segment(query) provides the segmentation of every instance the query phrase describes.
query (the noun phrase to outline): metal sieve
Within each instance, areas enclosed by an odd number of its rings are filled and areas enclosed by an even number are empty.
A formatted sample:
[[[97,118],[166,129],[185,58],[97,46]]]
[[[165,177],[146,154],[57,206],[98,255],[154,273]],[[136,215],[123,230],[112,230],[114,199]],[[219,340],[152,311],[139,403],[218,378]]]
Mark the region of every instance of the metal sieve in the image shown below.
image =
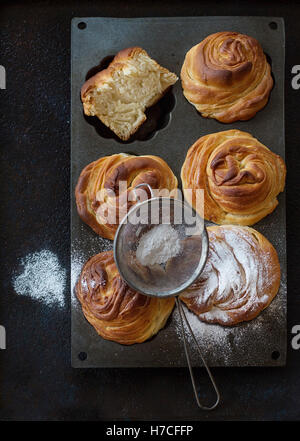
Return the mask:
[[[121,221],[116,233],[114,241],[114,258],[120,274],[130,287],[146,295],[156,297],[167,297],[174,296],[180,315],[181,333],[195,397],[199,407],[206,410],[212,410],[217,406],[220,400],[219,392],[209,368],[202,354],[200,347],[188,321],[181,302],[177,295],[187,289],[200,275],[206,263],[209,245],[207,232],[203,220],[191,206],[179,199],[160,196],[155,197],[154,192],[149,184],[140,184],[135,187],[134,192],[137,202],[128,212]],[[180,246],[180,250],[178,254],[172,257],[165,263],[144,266],[136,257],[136,253],[141,237],[156,226],[162,224],[169,225],[176,231]],[[209,407],[202,405],[199,400],[194,377],[185,333],[184,322],[192,336],[215,391],[217,398],[214,404]],[[137,195],[137,190],[143,187],[148,189],[147,193],[143,191],[147,198],[141,201],[141,197]]]

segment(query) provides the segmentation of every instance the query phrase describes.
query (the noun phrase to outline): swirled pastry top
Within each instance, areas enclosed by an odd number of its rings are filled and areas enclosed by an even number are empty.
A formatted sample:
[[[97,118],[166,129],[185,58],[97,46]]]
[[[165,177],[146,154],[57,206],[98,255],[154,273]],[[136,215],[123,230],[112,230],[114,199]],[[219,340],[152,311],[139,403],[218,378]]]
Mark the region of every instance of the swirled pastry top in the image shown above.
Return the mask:
[[[207,262],[203,272],[200,277],[185,293],[180,296],[190,310],[194,312],[202,321],[224,325],[234,325],[240,322],[250,320],[257,316],[261,311],[269,305],[277,293],[280,285],[280,267],[276,251],[268,240],[261,234],[251,227],[221,226],[208,227],[209,241],[209,253]]]
[[[271,69],[261,46],[257,40],[249,36],[235,32],[218,32],[207,37],[201,42],[193,47],[187,52],[181,72],[182,85],[184,94],[188,101],[205,117],[214,118],[224,123],[228,123],[240,120],[247,120],[251,118],[266,105],[271,90],[273,86],[273,80],[271,74]]]
[[[285,164],[282,158],[272,152],[250,134],[237,130],[230,130],[204,136],[197,140],[188,152],[181,171],[181,176],[185,198],[196,208],[196,202],[197,190],[204,189],[204,218],[219,224],[228,224],[251,225],[257,222],[274,210],[278,203],[277,195],[284,190],[286,170]]]
[[[84,266],[76,286],[76,293],[78,298],[81,303],[83,312],[86,318],[90,323],[103,338],[127,345],[143,342],[157,333],[165,324],[174,306],[175,301],[174,298],[164,298],[164,299],[145,296],[131,289],[121,277],[119,274],[115,264],[112,251],[108,251],[96,255],[89,259]]]
[[[133,191],[134,187],[139,184],[146,183],[156,190],[162,190],[175,191],[177,187],[177,179],[165,161],[158,157],[149,155],[141,156],[136,156],[122,153],[101,158],[87,165],[81,172],[75,191],[77,209],[80,217],[86,223],[99,235],[109,239],[113,239],[117,228],[120,222],[130,208],[137,200]],[[137,192],[145,194],[145,189],[142,189]]]

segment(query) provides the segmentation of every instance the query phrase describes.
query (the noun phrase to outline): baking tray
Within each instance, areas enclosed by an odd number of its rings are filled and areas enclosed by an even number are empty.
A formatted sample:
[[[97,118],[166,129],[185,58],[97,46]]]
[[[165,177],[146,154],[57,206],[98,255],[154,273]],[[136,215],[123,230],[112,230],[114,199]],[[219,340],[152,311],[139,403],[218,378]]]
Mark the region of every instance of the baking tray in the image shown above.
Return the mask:
[[[128,347],[102,339],[85,319],[74,293],[74,287],[82,266],[89,257],[101,251],[112,249],[112,242],[99,237],[79,219],[76,209],[74,190],[79,174],[84,166],[102,156],[123,152],[159,155],[168,163],[178,178],[187,150],[202,135],[233,128],[249,132],[276,153],[285,158],[284,119],[284,67],[285,47],[284,22],[282,18],[266,17],[183,17],[179,18],[147,18],[125,19],[103,18],[74,18],[72,22],[71,127],[71,186],[72,192],[71,225],[72,367],[177,367],[186,366],[178,319],[178,311],[174,311],[165,328],[149,341]],[[105,67],[113,55],[123,48],[137,45],[146,49],[150,56],[179,76],[181,67],[186,53],[191,47],[212,33],[226,30],[238,31],[255,37],[261,44],[272,66],[275,83],[268,105],[250,121],[223,124],[215,120],[202,118],[183,96],[179,80],[172,89],[148,114],[148,121],[130,142],[121,142],[95,118],[84,117],[80,97],[80,89],[87,76],[93,74],[100,66]],[[196,335],[210,366],[283,366],[286,359],[286,246],[285,193],[279,196],[279,205],[275,211],[254,226],[269,239],[278,252],[282,272],[280,290],[270,306],[253,321],[229,328],[201,323],[193,314],[187,311]],[[191,342],[192,361],[195,366],[202,365]]]

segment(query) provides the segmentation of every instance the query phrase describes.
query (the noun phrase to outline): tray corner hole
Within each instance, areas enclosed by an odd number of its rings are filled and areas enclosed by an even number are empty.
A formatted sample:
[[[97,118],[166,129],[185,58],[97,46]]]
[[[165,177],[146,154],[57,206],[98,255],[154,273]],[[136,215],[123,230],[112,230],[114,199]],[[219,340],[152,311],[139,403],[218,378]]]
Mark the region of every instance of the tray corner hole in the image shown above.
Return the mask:
[[[269,23],[269,25],[270,29],[275,30],[279,27],[278,26],[276,22],[273,21]]]
[[[77,26],[79,28],[77,29],[84,30],[87,26],[87,24],[86,23],[82,21],[83,22],[79,22]]]
[[[84,361],[87,359],[87,353],[85,352],[80,352],[78,355],[79,360]]]
[[[147,119],[140,127],[135,134],[132,135],[129,140],[123,141],[117,137],[114,133],[95,116],[87,116],[83,113],[84,118],[88,124],[92,125],[100,136],[104,138],[112,138],[122,144],[127,144],[137,140],[140,141],[146,141],[150,139],[160,130],[165,128],[169,124],[171,117],[171,113],[175,106],[176,102],[172,87],[170,87],[159,101],[151,107],[147,108],[145,112]],[[115,55],[109,55],[100,60],[100,61],[97,65],[89,69],[85,77],[86,81],[99,72],[107,68],[113,59]]]
[[[271,356],[272,360],[276,360],[275,361],[279,359],[280,357],[280,352],[276,350],[272,352]]]

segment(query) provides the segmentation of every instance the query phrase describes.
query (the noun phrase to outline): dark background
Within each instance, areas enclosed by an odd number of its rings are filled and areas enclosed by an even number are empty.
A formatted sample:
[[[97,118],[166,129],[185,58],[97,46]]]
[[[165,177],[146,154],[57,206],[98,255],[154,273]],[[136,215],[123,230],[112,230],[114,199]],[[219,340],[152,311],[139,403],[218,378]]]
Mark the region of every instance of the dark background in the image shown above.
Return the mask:
[[[227,420],[300,420],[300,350],[296,351],[291,348],[291,327],[300,322],[299,269],[299,214],[300,205],[298,169],[300,165],[299,91],[291,88],[292,66],[300,63],[300,2],[261,2],[171,1],[125,2],[111,1],[62,2],[2,2],[0,8],[0,64],[6,68],[7,78],[6,90],[0,90],[1,146],[1,171],[0,175],[1,201],[1,263],[0,324],[6,327],[8,349],[0,351],[0,420],[126,420],[130,419]],[[129,17],[158,16],[194,16],[199,15],[250,15],[284,17],[286,30],[286,158],[288,173],[287,188],[288,308],[288,351],[287,366],[283,368],[219,368],[214,371],[223,399],[221,405],[211,413],[200,411],[195,403],[187,369],[72,369],[70,363],[70,294],[66,288],[66,306],[63,310],[45,306],[28,298],[15,295],[11,284],[12,274],[19,269],[20,259],[32,251],[48,249],[56,253],[69,274],[70,234],[70,25],[71,17],[98,16]],[[205,383],[203,369],[196,369],[201,385]]]

